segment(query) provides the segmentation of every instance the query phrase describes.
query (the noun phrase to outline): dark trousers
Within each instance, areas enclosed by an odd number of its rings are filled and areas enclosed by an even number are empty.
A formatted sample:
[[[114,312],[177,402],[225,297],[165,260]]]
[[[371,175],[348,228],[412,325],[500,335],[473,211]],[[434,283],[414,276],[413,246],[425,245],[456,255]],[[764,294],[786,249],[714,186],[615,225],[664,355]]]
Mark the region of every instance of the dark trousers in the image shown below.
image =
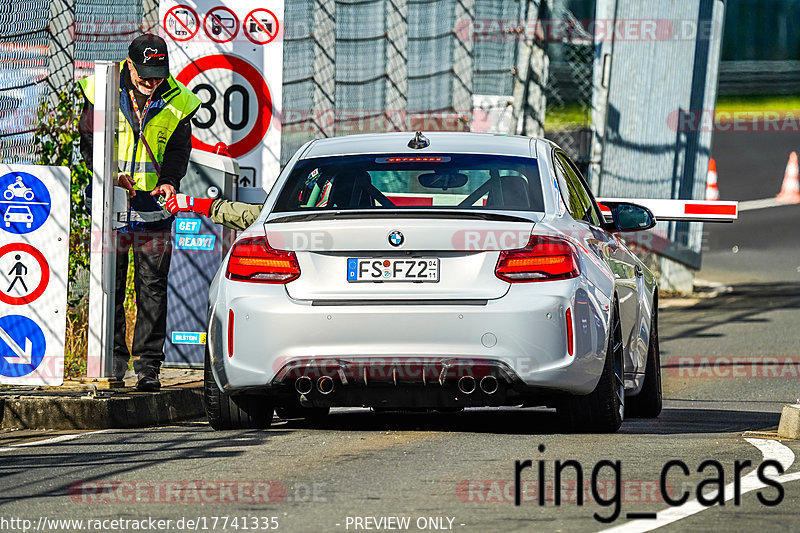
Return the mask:
[[[167,295],[167,280],[172,252],[171,229],[166,231],[118,233],[116,237],[116,277],[114,346],[115,372],[126,365],[130,355],[126,342],[126,329],[124,303],[128,263],[128,251],[133,248],[134,274],[134,283],[137,312],[133,338],[132,355],[140,359],[134,361],[134,369],[137,373],[157,371],[165,358],[163,349],[166,335]]]

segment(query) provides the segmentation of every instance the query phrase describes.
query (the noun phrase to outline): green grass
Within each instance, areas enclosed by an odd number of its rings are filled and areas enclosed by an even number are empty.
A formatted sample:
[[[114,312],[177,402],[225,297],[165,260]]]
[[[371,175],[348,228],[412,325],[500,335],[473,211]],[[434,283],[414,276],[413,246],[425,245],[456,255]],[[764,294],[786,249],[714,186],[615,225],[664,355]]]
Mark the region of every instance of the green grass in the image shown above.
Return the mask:
[[[716,104],[716,113],[725,112],[725,113],[740,112],[753,112],[776,111],[780,112],[793,111],[800,111],[800,95],[766,95],[762,96],[723,96],[718,98]]]
[[[725,113],[738,113],[775,111],[780,112],[793,112],[800,113],[800,94],[794,95],[723,96],[718,98],[716,104],[716,114]],[[570,102],[559,108],[551,108],[547,110],[545,125],[545,131],[555,131],[572,129],[590,124],[590,118],[581,104]]]
[[[591,113],[586,111],[582,105],[577,103],[566,103],[562,108],[548,108],[545,117],[545,131],[555,131],[573,129],[579,127],[585,127],[590,123],[591,117]]]

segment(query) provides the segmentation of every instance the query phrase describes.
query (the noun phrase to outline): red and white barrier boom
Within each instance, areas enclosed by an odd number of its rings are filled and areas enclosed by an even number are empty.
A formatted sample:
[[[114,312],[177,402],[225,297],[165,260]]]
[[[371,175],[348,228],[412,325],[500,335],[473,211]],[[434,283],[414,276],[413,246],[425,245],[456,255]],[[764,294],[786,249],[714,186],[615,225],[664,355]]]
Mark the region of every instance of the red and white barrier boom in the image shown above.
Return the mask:
[[[606,220],[611,221],[611,206],[618,203],[632,203],[648,208],[653,214],[657,221],[684,221],[707,222],[732,222],[738,218],[738,201],[713,201],[691,200],[627,198],[598,198],[597,201]]]

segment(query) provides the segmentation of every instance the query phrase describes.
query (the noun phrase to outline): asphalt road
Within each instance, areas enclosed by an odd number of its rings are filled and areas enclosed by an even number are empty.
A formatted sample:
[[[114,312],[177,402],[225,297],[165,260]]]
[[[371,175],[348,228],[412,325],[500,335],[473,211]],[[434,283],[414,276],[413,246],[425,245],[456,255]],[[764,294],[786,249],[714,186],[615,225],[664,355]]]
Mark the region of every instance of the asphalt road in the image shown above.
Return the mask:
[[[267,531],[330,531],[451,530],[467,532],[508,531],[599,531],[618,526],[620,531],[645,531],[660,525],[659,531],[797,531],[800,525],[800,442],[746,441],[742,432],[775,428],[782,404],[800,397],[798,311],[800,304],[800,205],[745,212],[738,223],[727,226],[707,226],[704,266],[698,277],[732,286],[717,298],[691,300],[662,309],[660,319],[665,410],[657,420],[628,420],[615,435],[562,435],[555,413],[545,410],[485,409],[456,414],[378,414],[356,410],[338,410],[320,424],[278,421],[269,431],[214,432],[202,421],[163,428],[87,433],[67,440],[31,442],[56,436],[52,433],[14,432],[0,436],[0,531],[56,531]],[[748,141],[735,136],[715,143],[723,198],[744,200],[773,196],[780,185],[787,148],[775,139],[763,144],[776,153],[760,153],[765,162],[749,168]],[[726,505],[709,508],[703,504],[668,505],[659,490],[660,475],[670,459],[686,463],[687,476],[677,466],[666,473],[667,496],[706,494],[721,477]],[[562,505],[553,503],[554,461],[577,460],[583,469],[584,505],[578,505],[574,468],[566,468]],[[765,457],[782,464],[781,487],[758,485],[758,467],[772,479],[775,471],[761,462]],[[522,471],[521,506],[514,505],[515,462],[529,459],[534,467]],[[641,512],[659,512],[657,521],[629,516]],[[539,503],[536,481],[545,479],[544,503]],[[611,517],[618,511],[618,520],[605,525],[593,516]],[[52,519],[83,520],[82,524],[52,523]],[[389,528],[401,524],[388,517],[410,520],[407,527]],[[619,471],[619,491],[609,484]],[[697,472],[707,459],[719,462]],[[138,522],[111,523],[115,518]]]

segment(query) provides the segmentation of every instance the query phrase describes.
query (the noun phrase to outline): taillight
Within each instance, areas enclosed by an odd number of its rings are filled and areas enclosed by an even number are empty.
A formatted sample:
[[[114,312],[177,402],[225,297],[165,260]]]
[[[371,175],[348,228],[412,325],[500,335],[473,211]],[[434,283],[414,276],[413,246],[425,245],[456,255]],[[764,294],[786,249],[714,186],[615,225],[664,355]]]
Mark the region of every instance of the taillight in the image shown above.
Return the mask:
[[[501,252],[495,271],[497,277],[511,283],[544,281],[574,278],[579,275],[580,271],[577,253],[572,245],[562,238],[542,236],[532,236],[525,248]]]
[[[295,253],[290,251],[280,251],[271,248],[264,236],[239,240],[233,247],[227,267],[226,277],[231,280],[261,283],[270,283],[285,284],[299,277],[300,271]]]
[[[573,346],[574,348],[573,332],[571,312],[570,307],[566,311],[566,318],[565,316],[566,324],[567,341],[568,349],[568,353],[571,357],[574,355]]]

